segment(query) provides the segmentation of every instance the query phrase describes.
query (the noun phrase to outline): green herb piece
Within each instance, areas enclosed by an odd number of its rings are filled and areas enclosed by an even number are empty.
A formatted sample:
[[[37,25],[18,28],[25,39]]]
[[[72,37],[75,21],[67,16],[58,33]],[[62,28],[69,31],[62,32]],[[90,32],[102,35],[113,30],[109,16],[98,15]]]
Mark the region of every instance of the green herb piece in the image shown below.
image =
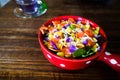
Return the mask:
[[[95,53],[94,49],[91,47],[87,47],[85,50],[85,54],[82,55],[82,57],[86,57],[91,55]]]
[[[75,27],[72,23],[70,26],[71,29],[75,29]]]
[[[84,48],[80,48],[73,53],[73,58],[83,57],[87,57],[95,53],[94,49],[93,48],[88,46],[89,47]]]
[[[84,53],[85,55],[85,50],[82,48],[80,48],[74,52],[73,55],[74,58],[81,57]]]

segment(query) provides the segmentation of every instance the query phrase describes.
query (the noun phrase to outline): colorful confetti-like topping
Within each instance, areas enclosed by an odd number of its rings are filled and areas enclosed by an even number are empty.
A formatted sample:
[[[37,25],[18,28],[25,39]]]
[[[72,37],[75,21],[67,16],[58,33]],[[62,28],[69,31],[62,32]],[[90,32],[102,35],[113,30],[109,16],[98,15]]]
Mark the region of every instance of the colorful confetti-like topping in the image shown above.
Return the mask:
[[[89,21],[84,22],[81,18],[77,18],[79,19],[77,21],[72,18],[69,18],[65,20],[56,21],[58,20],[52,21],[52,23],[47,26],[44,26],[46,25],[41,26],[40,30],[44,36],[44,43],[47,47],[49,49],[55,52],[56,55],[67,58],[75,58],[86,57],[91,55],[95,53],[100,50],[100,45],[98,44],[98,40],[96,39],[100,36],[99,33],[100,27],[95,27],[97,28],[91,27],[91,26],[89,22]]]

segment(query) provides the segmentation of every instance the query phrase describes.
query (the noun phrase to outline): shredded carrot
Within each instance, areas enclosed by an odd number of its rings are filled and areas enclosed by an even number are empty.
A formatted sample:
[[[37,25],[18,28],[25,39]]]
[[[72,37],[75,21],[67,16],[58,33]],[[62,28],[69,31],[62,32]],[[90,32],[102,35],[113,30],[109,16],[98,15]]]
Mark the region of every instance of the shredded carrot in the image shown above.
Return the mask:
[[[50,27],[49,30],[49,32],[52,32],[54,29],[54,27]]]
[[[68,18],[68,22],[70,22],[74,23],[76,21],[72,18]]]
[[[63,27],[67,24],[65,23],[61,23],[60,26]]]
[[[72,22],[73,25],[79,28],[80,28],[80,25],[73,23]]]
[[[40,28],[41,33],[44,34],[44,30],[49,30],[47,29],[49,28],[44,25],[43,24]]]
[[[56,25],[60,24],[60,21],[52,21],[54,25]]]

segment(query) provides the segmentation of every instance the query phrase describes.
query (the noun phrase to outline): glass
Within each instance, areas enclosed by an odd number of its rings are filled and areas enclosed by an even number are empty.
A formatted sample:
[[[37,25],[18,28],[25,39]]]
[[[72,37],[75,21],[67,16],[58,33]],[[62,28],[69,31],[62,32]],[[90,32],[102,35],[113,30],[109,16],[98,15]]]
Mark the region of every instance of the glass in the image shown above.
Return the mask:
[[[47,9],[47,5],[43,2],[45,1],[39,0],[16,0],[16,4],[17,3],[19,7],[16,7],[14,10],[14,12],[15,16],[23,18],[28,18],[37,17],[43,15],[45,12],[46,14]]]
[[[0,8],[6,5],[10,0],[0,0]]]

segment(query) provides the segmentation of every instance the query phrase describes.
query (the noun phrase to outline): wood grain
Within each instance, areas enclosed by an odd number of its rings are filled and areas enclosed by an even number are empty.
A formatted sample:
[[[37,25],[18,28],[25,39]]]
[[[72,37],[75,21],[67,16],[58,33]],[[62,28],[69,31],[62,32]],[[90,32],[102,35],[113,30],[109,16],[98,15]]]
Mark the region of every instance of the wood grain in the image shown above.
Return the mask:
[[[35,18],[27,19],[17,18],[13,13],[13,9],[17,6],[15,2],[15,0],[11,0],[8,4],[1,8],[0,9],[0,80],[68,80],[66,79],[75,80],[119,80],[120,78],[120,73],[118,73],[105,64],[101,62],[97,61],[87,68],[82,70],[73,71],[69,71],[58,68],[53,65],[48,61],[47,61],[42,53],[38,42],[37,35],[38,30],[41,25],[45,22],[51,18],[58,16],[65,15],[75,15],[84,17],[96,22],[101,27],[104,29],[108,37],[108,44],[106,50],[114,53],[120,55],[120,46],[119,48],[120,42],[120,37],[119,33],[120,29],[120,9],[119,0],[107,0],[110,1],[114,1],[106,3],[102,2],[96,2],[96,0],[90,0],[92,1],[86,0],[51,0],[43,0],[47,3],[48,7],[48,11],[43,15],[39,17]]]

